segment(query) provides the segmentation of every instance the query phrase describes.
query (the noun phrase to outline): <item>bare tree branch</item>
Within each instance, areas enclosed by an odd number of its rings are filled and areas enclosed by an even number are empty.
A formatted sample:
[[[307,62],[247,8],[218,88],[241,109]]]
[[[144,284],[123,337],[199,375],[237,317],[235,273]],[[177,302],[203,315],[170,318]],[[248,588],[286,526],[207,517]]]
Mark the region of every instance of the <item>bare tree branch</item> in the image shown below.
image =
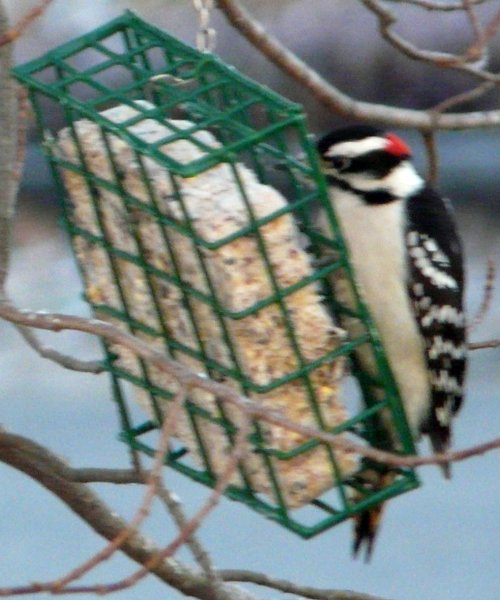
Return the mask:
[[[68,466],[67,476],[71,481],[83,483],[107,483],[120,485],[131,484],[146,484],[150,474],[149,470],[138,472],[132,469],[119,469],[97,468],[76,468],[70,469]]]
[[[17,131],[17,140],[16,163],[12,177],[13,176],[18,183],[21,179],[24,164],[26,151],[26,147],[28,127],[28,115],[29,111],[28,92],[23,88],[18,86],[18,94],[17,92],[18,102]]]
[[[297,595],[304,598],[308,598],[314,600],[383,600],[382,598],[367,594],[350,591],[335,591],[294,584],[288,581],[272,577],[265,574],[244,570],[219,570],[218,575],[225,581],[233,581],[250,583],[263,586],[289,594]]]
[[[24,34],[27,29],[33,22],[35,20],[43,14],[53,0],[40,0],[38,4],[27,12],[12,29],[0,32],[0,46],[10,44]]]
[[[480,342],[471,342],[468,346],[470,350],[487,349],[495,348],[500,347],[500,339],[491,339],[493,340],[489,340]]]
[[[301,425],[286,418],[280,412],[270,410],[243,396],[229,386],[206,378],[193,372],[183,365],[174,361],[146,342],[104,321],[54,313],[39,313],[31,311],[21,311],[8,304],[0,304],[0,318],[16,323],[53,331],[70,330],[82,331],[99,336],[108,341],[124,346],[159,369],[176,378],[181,386],[201,388],[216,396],[222,401],[236,406],[250,418],[257,418],[271,424],[280,426],[310,438],[320,440],[334,447],[341,448],[390,466],[403,466],[412,467],[461,461],[474,456],[480,455],[500,447],[500,438],[464,450],[437,454],[425,457],[415,456],[402,456],[371,447],[367,447],[309,426]]]
[[[70,469],[68,466],[68,477],[73,481],[77,481],[87,483],[96,482],[118,484],[146,484],[151,476],[150,470],[139,473],[131,469],[108,469],[90,468]],[[165,486],[163,481],[159,479],[156,493],[158,498],[164,503],[180,530],[184,528],[188,522],[188,519],[184,513],[180,502],[176,495],[170,492]],[[215,572],[209,556],[195,535],[191,534],[186,543],[192,551],[193,556],[207,574],[212,581],[218,578]]]
[[[462,0],[464,10],[468,17],[475,41],[464,54],[472,61],[483,61],[483,67],[486,63],[488,54],[487,51],[487,41],[484,36],[484,31],[475,9],[476,8],[472,1],[473,0]]]
[[[0,430],[0,460],[18,470],[23,472],[52,492],[101,536],[111,541],[127,529],[127,523],[104,504],[102,500],[86,485],[71,480],[71,472],[66,463],[42,446],[28,439]],[[183,594],[206,600],[214,600],[213,588],[206,575],[187,567],[175,559],[162,560],[150,569],[151,573],[164,582],[179,590]],[[136,532],[125,540],[120,550],[134,561],[141,565],[146,564],[159,554],[160,550],[149,540]],[[19,595],[30,595],[43,592],[57,592],[53,582],[45,584],[36,583],[25,586],[6,588],[0,588],[0,597]],[[223,588],[218,590],[217,600],[257,600],[254,596],[235,586],[225,584]],[[69,587],[63,593],[72,593]]]
[[[59,579],[53,584],[56,589],[63,590],[71,583],[79,579],[102,562],[108,560],[112,554],[122,546],[128,538],[138,531],[141,525],[150,513],[152,503],[156,495],[161,475],[161,471],[165,454],[168,448],[171,433],[183,404],[185,396],[185,389],[181,388],[173,401],[168,414],[161,428],[160,439],[156,449],[153,464],[147,480],[147,489],[142,502],[128,526],[124,529],[104,548],[98,553],[87,560],[81,565],[73,569],[70,573]]]
[[[10,41],[16,37],[11,31],[24,31],[33,20],[42,13],[51,0],[42,3],[27,14],[21,21],[17,28],[10,30],[4,5],[0,2],[0,130],[2,134],[0,138],[0,180],[2,184],[0,188],[0,299],[4,299],[6,279],[8,275],[12,225],[20,176],[24,159],[26,131],[26,117],[27,107],[25,92],[18,93],[14,82],[10,75],[10,69],[12,65],[12,45],[8,43],[1,44],[2,39]],[[66,368],[79,371],[99,373],[103,370],[102,364],[97,362],[89,362],[69,357],[42,344],[33,332],[19,325],[18,330],[28,344],[43,357],[51,360]]]
[[[265,56],[279,68],[308,90],[319,102],[334,112],[355,119],[375,121],[388,126],[413,128],[421,130],[430,129],[446,130],[500,126],[500,110],[477,112],[440,114],[437,118],[427,111],[398,108],[355,100],[332,85],[267,32],[236,0],[217,0],[218,6],[232,25]]]
[[[218,503],[227,486],[230,482],[238,463],[247,451],[247,438],[250,428],[248,419],[244,420],[236,436],[234,445],[230,454],[229,459],[223,471],[218,478],[216,486],[205,503],[189,521],[185,525],[174,540],[149,561],[140,569],[130,576],[118,582],[106,586],[106,591],[119,591],[133,586],[144,577],[162,560],[173,555],[191,536],[199,527],[210,511],[213,510]]]
[[[62,353],[42,343],[37,337],[31,329],[25,326],[19,325],[16,328],[27,344],[41,357],[49,360],[68,370],[98,374],[106,370],[102,361],[86,361]]]
[[[428,165],[427,170],[427,181],[434,186],[437,182],[439,170],[439,157],[436,142],[435,132],[431,130],[422,131],[422,134],[426,151]]]
[[[475,41],[465,53],[467,57],[479,64],[486,65],[488,58],[488,44],[492,38],[496,35],[500,26],[500,8],[484,29],[479,20],[473,6],[470,0],[463,0],[465,8],[469,16],[472,28],[475,34]]]
[[[495,37],[498,32],[500,28],[500,8],[494,16],[484,29],[484,34],[483,34],[485,42],[486,43],[494,37]]]
[[[215,571],[208,553],[202,545],[198,538],[193,532],[186,541],[187,546],[189,547],[193,556],[197,562],[202,568],[211,582],[217,587],[221,581]],[[163,480],[159,484],[157,492],[158,498],[162,501],[173,518],[180,531],[184,530],[188,523],[188,519],[183,510],[180,502],[176,495],[172,493],[167,489]]]
[[[445,12],[450,11],[463,11],[463,0],[459,0],[456,2],[443,2],[431,0],[385,0],[395,3],[413,5],[429,11],[441,11]],[[477,6],[486,2],[489,0],[470,0],[470,3]]]
[[[476,314],[469,324],[468,331],[473,331],[484,319],[491,305],[494,289],[494,284],[496,273],[495,261],[490,257],[487,262],[487,268],[482,301]]]
[[[119,485],[140,484],[147,484],[151,477],[151,470],[145,470],[140,472],[130,469],[90,468],[72,468],[68,466],[66,472],[67,480],[83,483],[107,483]],[[158,483],[157,496],[167,507],[169,512],[174,519],[179,529],[183,529],[188,520],[182,509],[181,503],[177,497],[166,488],[163,481],[159,479]],[[197,539],[194,534],[187,540],[187,544],[190,548],[194,557],[210,578],[215,579],[216,576],[208,554]]]
[[[445,112],[451,108],[467,102],[471,102],[477,99],[496,88],[495,84],[491,82],[484,82],[470,90],[465,91],[447,98],[429,109],[429,112],[435,114]]]
[[[4,288],[8,270],[11,236],[11,224],[17,195],[18,183],[14,175],[16,167],[17,139],[17,101],[16,86],[10,75],[10,69],[12,65],[12,45],[0,46],[0,154],[1,158],[0,165],[0,180],[2,184],[0,188],[0,291]],[[9,25],[5,7],[0,2],[0,38],[8,32]]]
[[[478,53],[483,59],[485,48],[481,45],[475,44],[475,51],[470,53],[473,57],[469,56],[469,52],[465,52],[462,56],[448,53],[420,49],[394,31],[393,27],[397,22],[396,16],[378,0],[360,0],[366,8],[377,17],[381,36],[396,49],[411,59],[427,62],[439,67],[459,70],[482,80],[500,83],[500,75],[482,69],[483,60],[478,60]]]

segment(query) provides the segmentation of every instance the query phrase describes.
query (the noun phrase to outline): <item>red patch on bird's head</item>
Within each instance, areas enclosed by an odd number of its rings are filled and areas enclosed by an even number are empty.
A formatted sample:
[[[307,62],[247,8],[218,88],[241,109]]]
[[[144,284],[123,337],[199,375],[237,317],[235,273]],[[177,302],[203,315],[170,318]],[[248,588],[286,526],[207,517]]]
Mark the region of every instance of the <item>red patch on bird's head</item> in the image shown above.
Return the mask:
[[[411,155],[411,151],[407,144],[400,138],[396,134],[390,133],[386,133],[385,137],[387,141],[387,145],[385,147],[385,151],[389,152],[389,153],[401,158],[410,157]]]

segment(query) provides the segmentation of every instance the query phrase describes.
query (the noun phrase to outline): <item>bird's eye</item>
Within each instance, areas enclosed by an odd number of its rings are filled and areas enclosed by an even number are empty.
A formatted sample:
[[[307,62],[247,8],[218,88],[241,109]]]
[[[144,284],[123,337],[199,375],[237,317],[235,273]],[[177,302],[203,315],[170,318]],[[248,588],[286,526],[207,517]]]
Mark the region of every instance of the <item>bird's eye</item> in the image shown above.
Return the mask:
[[[347,157],[331,157],[331,163],[335,169],[339,172],[346,171],[344,170],[348,169],[351,164],[351,159]]]

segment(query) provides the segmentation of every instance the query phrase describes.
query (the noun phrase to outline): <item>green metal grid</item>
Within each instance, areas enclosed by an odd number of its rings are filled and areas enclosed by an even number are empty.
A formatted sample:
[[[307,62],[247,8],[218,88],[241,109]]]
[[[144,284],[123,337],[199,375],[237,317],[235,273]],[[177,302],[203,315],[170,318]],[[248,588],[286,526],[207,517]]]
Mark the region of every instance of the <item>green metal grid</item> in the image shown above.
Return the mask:
[[[296,379],[307,389],[310,406],[319,429],[326,430],[310,377],[316,368],[343,355],[350,358],[361,389],[362,407],[332,433],[347,432],[374,446],[388,446],[379,425],[381,412],[389,413],[402,453],[411,454],[415,451],[399,395],[372,320],[356,291],[346,249],[327,196],[327,191],[301,107],[246,78],[210,54],[201,54],[128,12],[102,27],[59,47],[40,58],[14,69],[13,74],[27,87],[56,183],[65,197],[61,173],[65,169],[85,177],[99,228],[98,234],[75,224],[70,203],[63,200],[64,222],[74,241],[83,240],[106,251],[121,307],[89,301],[94,311],[125,324],[129,331],[162,339],[167,353],[174,358],[182,354],[201,360],[209,377],[237,381],[242,393],[259,396]],[[229,165],[238,180],[237,163],[246,163],[263,183],[275,184],[286,193],[289,205],[261,219],[256,218],[240,181],[240,192],[249,212],[248,224],[229,236],[211,243],[196,233],[186,210],[183,222],[167,217],[161,210],[144,170],[144,158],[152,158],[168,169],[179,205],[185,206],[175,178],[192,177],[223,162]],[[307,454],[320,444],[312,439],[286,452],[266,447],[259,422],[255,422],[251,440],[255,452],[261,454],[267,468],[274,500],[254,491],[240,465],[241,485],[229,485],[225,496],[244,503],[306,539],[381,502],[419,486],[413,469],[396,469],[394,482],[382,490],[371,490],[355,477],[341,479],[333,450],[329,449],[332,474],[332,491],[294,512],[285,505],[273,464]],[[299,368],[265,385],[256,383],[241,370],[226,322],[245,318],[272,304],[279,307]],[[172,400],[172,392],[156,385],[147,364],[139,360],[139,374],[117,365],[112,349],[105,346],[114,395],[118,405],[122,429],[120,436],[131,448],[153,455],[155,434],[162,419],[161,402]],[[220,302],[204,260],[204,252],[212,251],[246,235],[256,238],[272,285],[272,293],[242,311],[231,310]],[[310,363],[303,357],[286,306],[286,297],[315,281],[325,290],[332,309],[360,320],[364,333]],[[197,350],[171,337],[157,304],[153,278],[175,285],[181,292],[195,331],[197,323],[190,306],[194,300],[209,305],[226,341],[233,364],[229,367],[211,358],[199,336]],[[287,213],[293,214],[310,240],[311,251],[318,257],[333,252],[337,259],[287,288],[278,286],[260,229],[265,225]],[[169,272],[149,263],[140,236],[136,236],[136,252],[125,251],[111,242],[101,217],[102,189],[119,194],[125,212],[142,211],[159,223],[174,270]],[[186,447],[171,448],[164,462],[194,480],[214,488],[217,482],[200,430],[209,423],[219,426],[231,445],[236,430],[219,403],[216,415],[189,401],[185,407],[200,446],[199,454],[205,458],[203,466],[193,463]],[[134,316],[116,262],[123,261],[142,269],[160,325],[154,328]],[[114,171],[113,181],[98,177],[87,168],[74,122],[87,118],[98,125]],[[126,140],[143,172],[143,181],[149,191],[147,203],[124,190],[109,144],[110,134]],[[205,276],[208,291],[195,288],[184,279],[169,238],[173,231],[188,238]],[[170,123],[171,134],[153,144],[147,144],[127,128],[147,118],[162,123],[180,113],[195,124],[192,128],[176,130]],[[350,278],[358,304],[355,312],[333,300],[327,278],[339,268]],[[204,155],[184,165],[160,152],[162,144],[178,139],[188,139],[204,151]],[[53,147],[51,130],[69,127],[80,156],[80,165],[65,159]],[[147,392],[155,420],[138,420],[130,409],[128,383]],[[370,344],[379,371],[376,380],[357,370],[353,351],[363,344]],[[98,112],[117,104],[133,106],[138,112],[135,117],[117,125]],[[311,221],[313,206],[319,204],[328,214],[332,236],[321,235]],[[222,144],[220,148],[207,147],[193,135],[209,128]],[[153,104],[139,107],[134,101],[146,98]],[[358,500],[352,499],[352,488],[358,491]],[[293,158],[302,151],[305,160]]]

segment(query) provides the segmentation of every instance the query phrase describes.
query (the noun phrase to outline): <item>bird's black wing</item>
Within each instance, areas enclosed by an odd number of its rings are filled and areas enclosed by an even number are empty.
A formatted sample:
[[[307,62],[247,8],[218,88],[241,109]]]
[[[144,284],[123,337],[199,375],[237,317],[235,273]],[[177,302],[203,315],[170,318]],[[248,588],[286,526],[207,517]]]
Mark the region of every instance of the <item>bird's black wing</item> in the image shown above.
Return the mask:
[[[408,219],[406,239],[409,259],[409,291],[419,326],[426,343],[425,351],[432,389],[431,409],[426,421],[422,426],[422,431],[429,434],[434,450],[438,452],[446,451],[450,443],[450,427],[452,418],[462,404],[466,362],[466,330],[463,303],[464,273],[462,249],[451,209],[447,202],[429,187],[425,187],[408,201]]]

